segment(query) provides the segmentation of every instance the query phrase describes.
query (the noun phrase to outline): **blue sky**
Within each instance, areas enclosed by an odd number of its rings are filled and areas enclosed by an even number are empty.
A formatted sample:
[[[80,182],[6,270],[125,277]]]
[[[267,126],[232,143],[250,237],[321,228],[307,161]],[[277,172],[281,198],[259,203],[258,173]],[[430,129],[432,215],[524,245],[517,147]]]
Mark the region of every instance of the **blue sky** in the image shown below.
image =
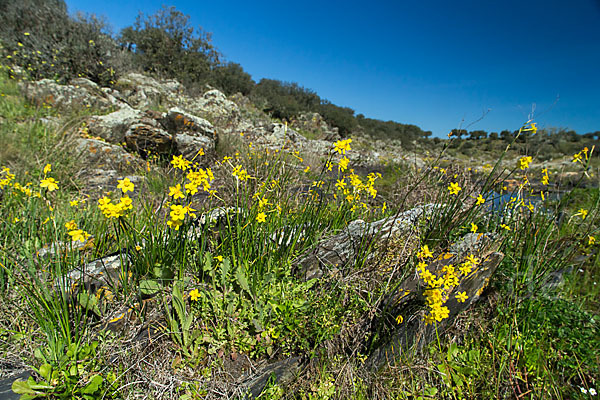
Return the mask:
[[[191,24],[213,34],[213,44],[231,61],[239,63],[257,81],[263,77],[296,82],[338,105],[350,107],[368,117],[414,124],[439,136],[445,136],[449,130],[459,127],[495,131],[518,129],[531,113],[541,127],[564,127],[583,133],[600,130],[600,0],[544,1],[369,1],[288,2],[284,1],[163,1],[66,0],[70,13],[81,11],[105,16],[115,32],[133,23],[138,13],[152,14],[163,5],[173,6],[191,17]],[[487,113],[482,120],[471,124]]]

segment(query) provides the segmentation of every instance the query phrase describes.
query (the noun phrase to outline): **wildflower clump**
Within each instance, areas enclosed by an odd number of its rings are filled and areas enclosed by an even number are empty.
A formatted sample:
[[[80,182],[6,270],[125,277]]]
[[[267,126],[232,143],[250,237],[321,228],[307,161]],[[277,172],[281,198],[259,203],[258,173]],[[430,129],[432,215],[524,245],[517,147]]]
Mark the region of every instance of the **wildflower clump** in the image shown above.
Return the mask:
[[[423,245],[417,255],[419,261],[417,265],[417,271],[419,276],[425,284],[424,294],[428,308],[428,310],[424,317],[426,323],[440,322],[449,316],[449,309],[445,304],[449,297],[451,291],[460,284],[460,279],[469,275],[480,262],[473,254],[469,255],[458,269],[452,264],[444,265],[439,276],[433,273],[428,269],[429,265],[424,260],[428,258],[433,258],[433,254],[429,249],[427,245]],[[468,298],[466,292],[459,292],[455,297],[460,302],[465,302]],[[450,253],[439,256],[438,260],[442,260],[452,258]]]

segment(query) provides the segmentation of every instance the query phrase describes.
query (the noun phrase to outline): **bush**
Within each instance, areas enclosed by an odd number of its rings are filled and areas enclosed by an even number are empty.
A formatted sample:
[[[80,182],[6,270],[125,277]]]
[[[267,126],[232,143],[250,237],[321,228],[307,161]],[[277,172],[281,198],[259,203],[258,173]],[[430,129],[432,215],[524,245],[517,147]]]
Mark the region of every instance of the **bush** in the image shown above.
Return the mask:
[[[34,0],[0,2],[0,37],[11,61],[23,68],[32,79],[50,78],[65,83],[75,77],[84,77],[104,86],[113,83],[116,72],[113,63],[113,57],[119,53],[118,47],[107,31],[105,22],[92,15],[86,16],[82,14],[73,19],[68,16],[65,3],[61,0]]]
[[[236,63],[231,62],[217,67],[213,70],[213,76],[212,80],[215,86],[224,91],[228,96],[239,92],[244,95],[249,95],[255,86],[255,83],[249,74],[243,70],[242,66]]]
[[[147,16],[140,14],[133,25],[123,29],[118,40],[121,46],[133,54],[135,64],[144,71],[152,73],[164,78],[174,78],[189,87],[210,82],[212,70],[219,64],[219,52],[212,46],[210,35],[199,28],[196,32],[189,22],[189,16],[185,15],[173,7],[164,7],[153,15]]]

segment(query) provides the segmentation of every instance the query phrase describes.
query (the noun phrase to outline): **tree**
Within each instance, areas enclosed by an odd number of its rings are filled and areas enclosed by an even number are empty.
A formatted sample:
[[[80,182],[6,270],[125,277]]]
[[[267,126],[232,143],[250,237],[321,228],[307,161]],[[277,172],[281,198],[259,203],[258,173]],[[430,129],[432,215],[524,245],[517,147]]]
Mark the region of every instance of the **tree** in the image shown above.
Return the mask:
[[[126,27],[121,32],[119,39],[121,46],[134,53],[136,63],[145,71],[157,74],[162,77],[178,79],[187,86],[204,83],[210,80],[212,69],[219,65],[219,54],[211,43],[211,35],[200,28],[196,31],[189,23],[189,17],[172,7],[163,7],[150,17],[140,13],[133,26]]]
[[[218,88],[222,90],[228,95],[234,94],[238,92],[248,96],[254,88],[255,84],[250,75],[244,71],[241,65],[233,62],[228,62],[227,64],[218,66],[213,71],[213,77],[212,81]]]

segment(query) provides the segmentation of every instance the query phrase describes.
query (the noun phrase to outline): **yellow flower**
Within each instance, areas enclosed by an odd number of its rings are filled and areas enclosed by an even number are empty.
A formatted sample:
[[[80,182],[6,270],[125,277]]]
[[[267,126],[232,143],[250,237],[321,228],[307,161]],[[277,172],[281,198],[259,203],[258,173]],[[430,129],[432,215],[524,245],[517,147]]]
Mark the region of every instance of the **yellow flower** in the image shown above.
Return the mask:
[[[343,190],[346,186],[344,179],[340,179],[342,180],[337,180],[337,183],[335,185],[339,190]]]
[[[176,220],[171,220],[167,221],[167,225],[172,228],[176,230],[179,230],[180,227],[183,223],[183,221],[178,219]]]
[[[184,207],[185,212],[189,215],[190,218],[196,218],[196,214],[194,212],[198,210],[196,210],[191,207],[191,204],[188,204],[188,205]]]
[[[310,166],[308,166],[304,169],[304,173],[308,173],[310,169]]]
[[[483,198],[481,194],[479,194],[476,200],[476,204],[477,206],[485,203],[485,199]]]
[[[51,172],[51,164],[46,164],[43,170],[44,175],[45,175],[49,172]]]
[[[184,171],[189,167],[190,163],[189,161],[185,159],[181,155],[179,156],[173,156],[173,161],[172,159],[171,164],[176,168],[180,169]]]
[[[128,179],[130,178],[125,178],[122,180],[118,180],[118,183],[117,188],[122,190],[124,192],[122,193],[127,193],[129,191],[134,191],[134,184]]]
[[[263,212],[261,212],[257,215],[256,220],[260,223],[264,223],[266,220],[266,214]]]
[[[460,186],[456,182],[452,182],[448,187],[450,194],[454,195],[458,195],[459,191],[461,191],[462,190]]]
[[[187,209],[180,205],[171,205],[170,208],[171,208],[170,215],[173,221],[174,220],[178,220],[182,221],[184,219]]]
[[[73,231],[77,229],[77,224],[73,221],[75,220],[68,221],[70,222],[65,223],[65,226],[68,230]]]
[[[177,184],[177,185],[173,187],[169,187],[169,196],[172,196],[175,200],[180,198],[184,198],[185,197],[181,191],[181,184]]]
[[[190,292],[190,300],[194,301],[198,301],[199,297],[200,297],[198,289],[195,289]]]
[[[433,258],[433,254],[430,251],[428,247],[428,245],[424,245],[419,253],[417,253],[417,257],[422,258]]]
[[[508,231],[512,230],[511,229],[510,226],[509,226],[505,224],[500,224],[500,227]]]
[[[345,154],[345,152],[351,150],[350,145],[352,141],[352,139],[345,139],[347,140],[343,140],[337,141],[334,145],[334,151],[338,152],[340,154]]]
[[[478,229],[478,226],[476,224],[472,223],[471,224],[471,232],[476,233]]]
[[[583,219],[584,221],[588,214],[588,210],[582,208],[580,209],[579,209],[577,214],[574,215],[577,216],[581,216],[582,221]]]
[[[41,180],[40,186],[43,188],[47,188],[47,190],[51,192],[58,189],[58,181],[55,181],[55,179],[51,177]]]
[[[397,324],[401,324],[403,321],[403,317],[402,315],[398,315],[396,318],[396,320]]]
[[[74,201],[70,201],[70,206],[73,207],[77,207],[79,203],[79,200],[72,200]]]
[[[84,242],[89,238],[90,234],[80,229],[76,229],[76,230],[69,231],[68,233],[72,238],[73,241],[77,241]]]
[[[532,161],[532,157],[530,156],[524,156],[519,159],[518,166],[521,170],[525,170],[525,169],[529,168],[529,165]]]
[[[593,236],[588,236],[588,245],[590,245],[590,246],[595,244],[596,240],[597,239]]]
[[[349,162],[349,159],[345,156],[340,160],[338,170],[342,172],[346,170],[348,166]]]
[[[454,297],[459,301],[457,302],[465,302],[468,298],[465,291],[461,292],[457,292],[459,293]]]
[[[223,256],[220,255],[215,258],[220,262],[224,261],[223,260]]]

